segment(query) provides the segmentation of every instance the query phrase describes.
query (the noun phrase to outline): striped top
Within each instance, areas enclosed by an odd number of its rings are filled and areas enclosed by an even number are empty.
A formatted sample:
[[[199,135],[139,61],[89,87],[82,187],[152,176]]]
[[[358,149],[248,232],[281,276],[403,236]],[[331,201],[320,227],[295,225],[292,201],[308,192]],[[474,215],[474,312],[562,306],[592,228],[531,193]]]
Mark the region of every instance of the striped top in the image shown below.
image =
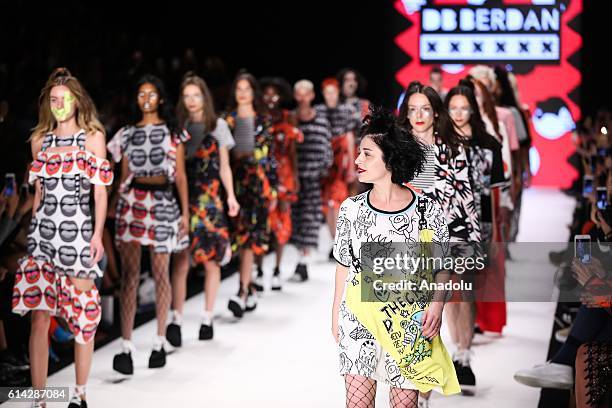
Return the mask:
[[[298,126],[304,136],[303,142],[297,145],[298,169],[298,174],[300,178],[319,178],[325,175],[326,171],[332,165],[333,155],[331,145],[332,132],[330,124],[326,117],[317,113],[313,119],[309,121],[299,121]]]
[[[235,142],[234,153],[253,153],[255,146],[255,117],[243,118],[236,116],[235,121],[234,138]]]
[[[435,155],[432,144],[425,147],[426,158],[423,171],[417,174],[413,180],[409,183],[414,187],[419,189],[422,191],[427,191],[434,187],[435,179]]]
[[[340,103],[335,108],[331,108],[322,103],[314,107],[318,114],[320,114],[326,117],[330,123],[333,137],[345,134],[349,132],[358,130],[360,123],[359,116],[352,105]]]

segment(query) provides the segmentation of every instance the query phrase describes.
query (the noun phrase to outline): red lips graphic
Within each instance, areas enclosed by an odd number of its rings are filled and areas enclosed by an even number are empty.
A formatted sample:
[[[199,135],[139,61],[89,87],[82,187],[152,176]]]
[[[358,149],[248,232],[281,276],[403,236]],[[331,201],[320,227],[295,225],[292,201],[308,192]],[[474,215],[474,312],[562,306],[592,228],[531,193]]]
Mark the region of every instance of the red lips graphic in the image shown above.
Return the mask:
[[[24,272],[25,276],[27,282],[31,284],[35,283],[39,278],[40,276],[40,270],[38,264],[31,258],[30,258],[24,268]]]
[[[23,276],[23,272],[19,270],[15,272],[15,285],[16,285],[22,280]]]
[[[21,294],[18,288],[15,287],[13,290],[12,297],[12,307],[13,309],[18,305],[21,298]]]
[[[71,303],[71,294],[69,288],[65,286],[62,286],[61,293],[61,303],[63,307],[67,307],[72,304]]]
[[[138,189],[134,189],[134,195],[137,200],[143,200],[146,198],[147,192],[148,191]]]
[[[79,298],[78,297],[74,297],[72,300],[72,306],[71,304],[73,314],[76,318],[80,317],[80,316],[82,312],[82,306]]]
[[[132,221],[129,226],[130,232],[134,237],[141,237],[144,235],[145,231],[145,224],[139,221]]]
[[[41,289],[36,286],[32,286],[24,291],[23,296],[23,301],[27,308],[35,308],[41,303],[42,297]]]
[[[78,336],[79,333],[80,335],[81,329],[77,318],[71,317],[68,321],[69,328],[75,337]]]
[[[48,283],[54,284],[56,279],[56,274],[53,268],[53,265],[47,262],[45,262],[42,266],[42,270],[43,276]]]
[[[86,306],[85,309],[85,314],[86,318],[90,321],[94,321],[98,318],[100,311],[99,304],[94,301],[89,301]]]
[[[47,174],[52,175],[56,174],[58,171],[60,167],[62,160],[61,161],[61,156],[57,154],[53,154],[49,159],[46,164],[46,170]]]
[[[44,292],[44,295],[45,301],[48,307],[52,309],[55,309],[56,305],[56,293],[55,289],[51,286],[47,286],[47,287]]]
[[[73,154],[70,152],[64,156],[62,167],[64,173],[69,173],[72,169],[74,166],[74,159]]]
[[[86,324],[82,329],[82,336],[84,341],[87,342],[94,336],[97,329],[97,323]]]
[[[91,156],[90,156],[87,162],[87,174],[90,179],[94,176],[97,170],[97,162],[95,157]]]
[[[122,199],[121,199],[119,207],[119,211],[120,215],[124,216],[127,214],[131,207],[129,203],[126,200]]]
[[[86,153],[82,151],[78,151],[76,155],[76,160],[78,169],[84,171],[86,167]]]
[[[135,202],[132,207],[132,212],[135,218],[139,219],[143,219],[146,217],[147,213],[147,209],[143,203],[141,202]]]
[[[35,172],[36,173],[40,171],[44,165],[47,160],[48,157],[46,153],[39,153],[37,157],[37,158],[32,164],[31,171]]]
[[[110,183],[111,180],[113,175],[110,163],[108,160],[105,160],[101,163],[100,168],[100,178],[103,183]]]
[[[120,236],[124,235],[127,229],[127,222],[123,219],[119,219],[116,226],[117,230],[117,235]]]

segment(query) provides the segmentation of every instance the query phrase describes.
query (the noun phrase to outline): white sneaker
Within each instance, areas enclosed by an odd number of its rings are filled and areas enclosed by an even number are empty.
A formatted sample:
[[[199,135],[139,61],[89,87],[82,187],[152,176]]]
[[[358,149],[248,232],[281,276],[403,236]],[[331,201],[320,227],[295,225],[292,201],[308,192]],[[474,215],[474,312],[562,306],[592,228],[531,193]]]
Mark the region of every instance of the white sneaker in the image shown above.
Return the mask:
[[[428,399],[420,398],[419,396],[418,403],[418,408],[430,408],[429,400]]]
[[[555,331],[555,339],[560,343],[564,343],[566,342],[570,332],[571,328],[571,326]]]
[[[571,366],[550,362],[543,364],[537,365],[529,369],[523,369],[516,372],[513,379],[522,384],[533,387],[560,389],[570,389],[574,386],[573,371]]]
[[[271,280],[271,289],[274,291],[280,291],[282,288],[281,280],[279,276],[273,276]]]
[[[252,286],[259,292],[263,292],[265,289],[263,276],[257,276],[253,279]]]

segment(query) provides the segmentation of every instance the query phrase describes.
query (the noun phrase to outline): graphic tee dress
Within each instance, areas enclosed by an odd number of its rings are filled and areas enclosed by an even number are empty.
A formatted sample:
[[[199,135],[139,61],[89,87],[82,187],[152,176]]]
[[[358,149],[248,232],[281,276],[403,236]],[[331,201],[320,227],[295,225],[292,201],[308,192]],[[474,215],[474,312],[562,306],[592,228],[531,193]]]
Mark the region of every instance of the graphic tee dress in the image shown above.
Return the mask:
[[[406,208],[393,212],[383,211],[372,207],[369,198],[370,190],[345,200],[340,208],[333,251],[333,255],[338,263],[349,268],[339,312],[339,342],[338,349],[341,376],[347,374],[364,376],[377,381],[381,381],[393,387],[407,389],[433,390],[446,394],[458,392],[459,388],[452,362],[438,335],[431,341],[420,339],[422,310],[414,312],[400,323],[406,332],[405,339],[409,337],[408,332],[417,333],[413,338],[417,341],[413,351],[403,357],[411,360],[407,370],[401,370],[399,361],[393,357],[391,347],[383,346],[384,336],[379,336],[380,330],[373,332],[366,327],[366,322],[359,319],[348,298],[349,287],[359,285],[361,270],[360,262],[362,244],[370,242],[385,242],[412,243],[421,242],[419,231],[424,228],[430,231],[431,242],[445,243],[449,241],[449,234],[444,214],[440,206],[432,200],[414,191],[414,199]],[[420,380],[430,373],[418,373],[418,367],[429,366],[432,379],[428,379],[424,385]],[[432,355],[433,345],[438,359],[428,364],[427,359],[433,360]],[[402,373],[407,371],[411,372],[412,379]],[[378,302],[377,309],[384,307],[385,303]],[[416,363],[417,369],[412,369]]]

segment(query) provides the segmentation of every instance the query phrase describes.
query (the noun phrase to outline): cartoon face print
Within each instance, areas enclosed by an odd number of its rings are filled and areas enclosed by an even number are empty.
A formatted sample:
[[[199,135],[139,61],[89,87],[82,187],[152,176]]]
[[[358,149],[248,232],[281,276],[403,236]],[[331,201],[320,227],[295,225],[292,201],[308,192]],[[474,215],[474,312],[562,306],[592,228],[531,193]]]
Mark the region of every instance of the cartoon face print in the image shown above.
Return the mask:
[[[351,369],[354,363],[350,360],[345,352],[342,352],[339,357],[340,367],[340,372],[350,372]]]
[[[358,238],[366,237],[366,240],[369,236],[368,231],[376,222],[376,214],[365,206],[361,205],[363,206],[359,206],[358,211],[357,217],[355,221],[355,229],[357,237]]]
[[[405,382],[405,378],[401,374],[401,372],[397,363],[392,357],[386,354],[385,359],[385,369],[391,386],[399,387]]]
[[[370,377],[375,370],[378,362],[376,352],[376,347],[374,342],[370,340],[367,340],[362,343],[359,353],[359,356],[355,364],[359,374],[368,377]]]
[[[405,231],[410,230],[412,226],[410,221],[410,217],[404,213],[399,214],[391,215],[390,220],[393,228],[397,231],[403,234]]]

